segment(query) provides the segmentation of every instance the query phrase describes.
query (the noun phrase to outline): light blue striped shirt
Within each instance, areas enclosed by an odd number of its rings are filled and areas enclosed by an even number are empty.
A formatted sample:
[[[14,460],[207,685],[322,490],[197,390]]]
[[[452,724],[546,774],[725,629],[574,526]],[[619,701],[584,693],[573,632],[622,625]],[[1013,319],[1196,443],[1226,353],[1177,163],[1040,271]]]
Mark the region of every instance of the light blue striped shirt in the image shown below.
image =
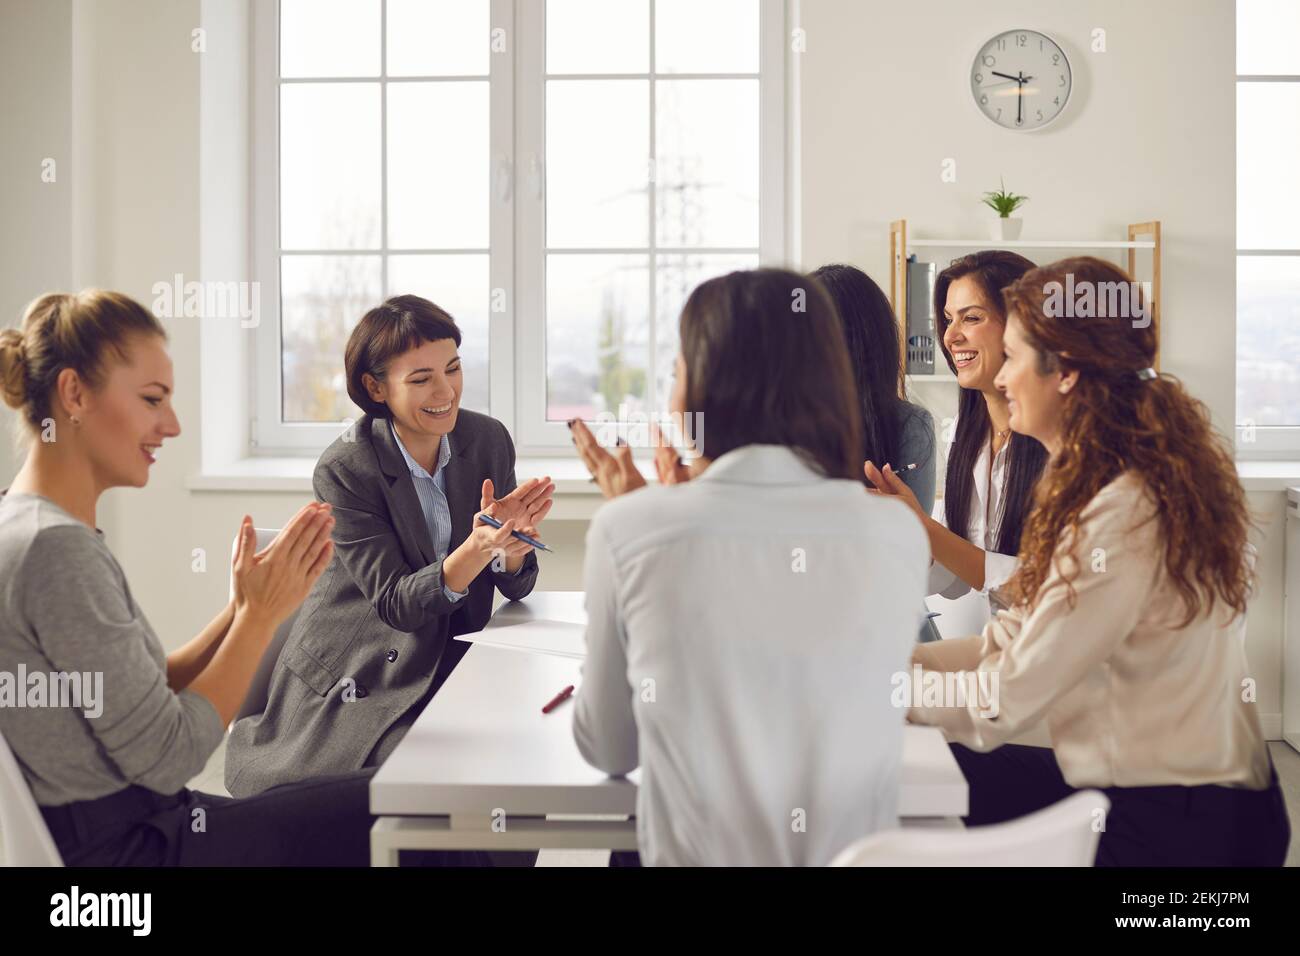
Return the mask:
[[[396,428],[391,428],[398,446],[409,468],[425,522],[433,542],[438,561],[445,560],[449,549],[451,533],[451,517],[445,492],[444,469],[451,455],[449,440],[446,434],[441,437],[437,464],[433,476],[410,455],[401,440]],[[469,591],[455,591],[444,585],[443,590],[449,600],[458,601],[464,598]]]

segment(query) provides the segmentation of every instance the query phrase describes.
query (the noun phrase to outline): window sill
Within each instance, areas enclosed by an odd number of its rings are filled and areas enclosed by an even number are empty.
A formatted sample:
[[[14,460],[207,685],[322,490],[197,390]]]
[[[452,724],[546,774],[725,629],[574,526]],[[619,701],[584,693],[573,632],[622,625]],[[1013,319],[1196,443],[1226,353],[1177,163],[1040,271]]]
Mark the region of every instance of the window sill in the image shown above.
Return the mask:
[[[221,467],[193,474],[184,483],[189,491],[201,493],[285,493],[303,496],[313,495],[312,474],[317,459],[305,457],[242,458]],[[560,456],[530,456],[517,458],[516,475],[519,480],[549,475],[556,484],[555,503],[547,520],[589,520],[604,500],[583,464],[573,455]],[[638,467],[649,482],[656,481],[652,461],[637,461]]]
[[[1237,460],[1238,475],[1244,489],[1249,492],[1258,491],[1284,491],[1291,486],[1300,486],[1300,460]]]
[[[266,457],[262,458],[244,458],[191,475],[186,479],[186,488],[191,491],[212,492],[312,492],[312,473],[317,459],[304,457]]]

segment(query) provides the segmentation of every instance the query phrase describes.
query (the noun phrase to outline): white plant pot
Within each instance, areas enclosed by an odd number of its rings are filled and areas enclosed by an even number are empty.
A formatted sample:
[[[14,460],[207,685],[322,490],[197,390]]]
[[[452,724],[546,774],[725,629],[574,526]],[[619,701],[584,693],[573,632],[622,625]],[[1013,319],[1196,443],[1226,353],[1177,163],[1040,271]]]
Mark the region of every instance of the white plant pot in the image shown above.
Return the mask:
[[[996,241],[1014,241],[1020,238],[1023,223],[1022,219],[1015,217],[1003,218],[999,217],[990,222],[990,237]]]

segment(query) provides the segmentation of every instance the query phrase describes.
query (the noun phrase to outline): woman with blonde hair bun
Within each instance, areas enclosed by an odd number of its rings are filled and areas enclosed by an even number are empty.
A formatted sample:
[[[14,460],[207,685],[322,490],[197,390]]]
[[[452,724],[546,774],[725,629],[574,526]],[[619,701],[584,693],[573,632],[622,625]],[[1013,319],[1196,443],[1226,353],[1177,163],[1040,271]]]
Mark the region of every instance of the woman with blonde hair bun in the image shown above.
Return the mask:
[[[297,512],[272,544],[256,554],[252,519],[244,515],[233,565],[234,597],[196,637],[168,655],[133,598],[124,574],[95,524],[99,496],[112,487],[144,487],[159,447],[181,432],[172,404],[173,371],[164,328],[148,310],[121,293],[92,290],[80,294],[48,293],[29,305],[20,328],[0,331],[0,396],[16,410],[27,447],[25,459],[0,504],[0,671],[92,676],[95,700],[49,701],[47,706],[0,707],[0,732],[14,752],[66,865],[366,865],[368,861],[368,773],[336,777],[239,801],[185,789],[221,742],[275,628],[298,606],[332,558],[330,506],[313,502]],[[200,808],[206,816],[204,828],[190,827]]]

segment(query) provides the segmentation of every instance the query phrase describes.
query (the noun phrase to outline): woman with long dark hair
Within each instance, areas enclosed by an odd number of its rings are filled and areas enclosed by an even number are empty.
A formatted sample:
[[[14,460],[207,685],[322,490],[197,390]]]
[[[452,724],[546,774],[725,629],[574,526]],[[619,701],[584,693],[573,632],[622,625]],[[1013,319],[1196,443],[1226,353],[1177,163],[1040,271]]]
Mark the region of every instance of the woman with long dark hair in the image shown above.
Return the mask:
[[[991,608],[998,602],[994,592],[1014,574],[1022,529],[1031,504],[1033,488],[1046,460],[1046,452],[1034,438],[1012,433],[1006,399],[993,384],[1003,361],[1003,336],[1007,314],[1001,290],[1035,267],[1028,259],[1008,251],[988,250],[961,257],[937,276],[933,300],[945,357],[959,384],[959,403],[946,469],[943,515],[935,519],[923,510],[895,470],[867,461],[866,475],[880,492],[902,496],[920,514],[928,532],[933,558],[929,591],[954,600],[973,589],[989,595]]]
[[[933,508],[936,476],[934,419],[927,410],[902,398],[898,325],[885,292],[864,272],[847,264],[828,264],[812,273],[830,295],[841,321],[851,367],[861,405],[866,459],[882,464],[889,463],[915,495],[922,510],[928,514]]]
[[[942,726],[970,784],[970,824],[996,823],[1051,804],[1079,788],[1102,788],[1108,799],[1097,858],[1098,865],[1282,865],[1289,842],[1289,820],[1251,695],[1242,632],[1253,577],[1248,558],[1249,514],[1228,444],[1212,430],[1207,410],[1175,378],[1155,372],[1156,335],[1137,295],[1119,296],[1136,286],[1117,266],[1094,258],[1074,258],[1033,270],[1007,290],[1006,359],[997,377],[1016,433],[1037,439],[1051,455],[1022,534],[1019,565],[1005,592],[1011,607],[984,628],[983,635],[920,646],[914,659],[929,671],[980,671],[974,698],[911,708],[909,720]],[[1052,739],[1053,750],[1005,743],[1044,718]],[[1114,304],[1078,316],[1060,298],[1066,287]]]

